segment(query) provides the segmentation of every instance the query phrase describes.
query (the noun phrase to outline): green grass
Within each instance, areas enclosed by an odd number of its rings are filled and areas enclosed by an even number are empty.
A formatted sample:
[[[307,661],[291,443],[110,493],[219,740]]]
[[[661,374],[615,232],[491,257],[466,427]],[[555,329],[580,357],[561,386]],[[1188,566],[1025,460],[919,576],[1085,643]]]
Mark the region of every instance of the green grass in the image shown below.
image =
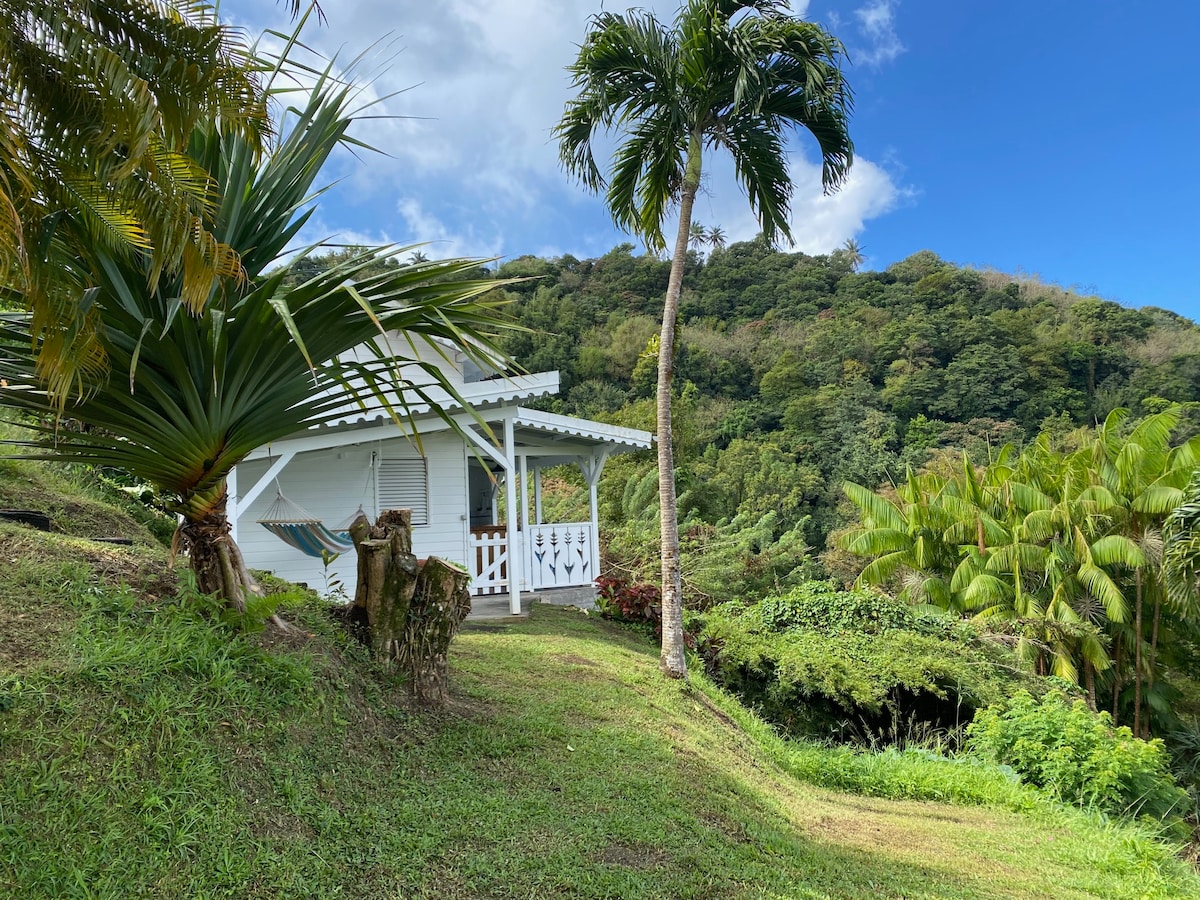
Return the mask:
[[[1200,879],[1162,844],[1135,828],[1048,804],[993,769],[961,766],[912,753],[872,756],[787,742],[699,675],[682,685],[658,676],[656,651],[639,634],[575,612],[540,607],[520,626],[469,625],[452,647],[453,708],[437,717],[414,714],[395,678],[375,668],[314,603],[288,609],[296,633],[234,634],[203,618],[192,604],[151,591],[162,557],[152,550],[111,548],[93,559],[85,542],[0,528],[0,553],[9,568],[0,599],[4,646],[16,635],[32,651],[0,659],[0,897],[222,897],[923,898],[1200,896]]]
[[[127,538],[140,546],[162,546],[169,544],[174,528],[174,519],[150,509],[127,496],[114,483],[87,467],[54,465],[12,458],[6,455],[13,448],[0,448],[0,508],[34,510],[49,515],[51,532],[84,538]],[[0,439],[13,439],[27,436],[21,427],[0,421]]]

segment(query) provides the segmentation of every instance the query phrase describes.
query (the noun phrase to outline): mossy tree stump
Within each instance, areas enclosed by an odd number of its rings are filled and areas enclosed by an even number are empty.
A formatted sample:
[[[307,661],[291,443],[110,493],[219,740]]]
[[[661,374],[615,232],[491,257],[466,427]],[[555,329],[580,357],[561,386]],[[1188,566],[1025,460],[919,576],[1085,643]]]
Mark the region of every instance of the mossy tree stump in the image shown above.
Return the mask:
[[[448,701],[448,648],[470,608],[469,573],[436,556],[420,562],[412,552],[411,509],[383,511],[373,526],[361,515],[349,528],[358,555],[358,578],[351,619],[366,626],[369,644],[377,659],[398,665],[409,677],[409,690],[415,702],[426,707],[444,707]]]

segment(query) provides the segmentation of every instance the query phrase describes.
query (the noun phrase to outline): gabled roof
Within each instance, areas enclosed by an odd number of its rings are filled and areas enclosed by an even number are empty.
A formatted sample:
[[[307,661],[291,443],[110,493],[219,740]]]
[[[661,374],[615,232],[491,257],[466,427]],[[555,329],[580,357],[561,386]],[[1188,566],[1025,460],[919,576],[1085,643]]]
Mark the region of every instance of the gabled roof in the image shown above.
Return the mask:
[[[477,411],[483,411],[503,405],[558,393],[560,379],[557,371],[498,377],[456,386],[463,401]],[[314,428],[319,430],[378,424],[392,421],[391,416],[378,401],[369,401],[364,408],[356,406],[347,408],[347,414]],[[427,395],[447,412],[464,409],[463,405],[439,388],[428,388]],[[429,413],[432,409],[428,403],[414,403],[410,405],[410,413],[415,417]]]

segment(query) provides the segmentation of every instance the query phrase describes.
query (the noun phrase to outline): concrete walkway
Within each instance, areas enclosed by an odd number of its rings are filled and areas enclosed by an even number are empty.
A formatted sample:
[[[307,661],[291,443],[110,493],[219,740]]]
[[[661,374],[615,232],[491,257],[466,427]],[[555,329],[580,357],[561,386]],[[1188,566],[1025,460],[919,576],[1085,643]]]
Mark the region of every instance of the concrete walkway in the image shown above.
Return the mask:
[[[498,594],[475,596],[471,598],[471,611],[467,618],[468,621],[501,620],[515,621],[528,616],[531,605],[536,602],[560,606],[575,606],[586,609],[595,609],[595,590],[591,587],[581,587],[521,593],[521,612],[519,616],[509,612],[509,594]]]

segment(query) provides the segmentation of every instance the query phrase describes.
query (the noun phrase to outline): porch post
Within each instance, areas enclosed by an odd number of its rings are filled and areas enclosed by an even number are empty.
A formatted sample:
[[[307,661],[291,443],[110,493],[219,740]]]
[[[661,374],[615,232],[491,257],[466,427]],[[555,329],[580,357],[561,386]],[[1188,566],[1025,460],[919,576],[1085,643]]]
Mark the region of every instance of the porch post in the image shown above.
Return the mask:
[[[521,615],[520,595],[521,585],[521,546],[517,514],[517,494],[515,481],[517,474],[515,455],[515,439],[512,418],[506,418],[504,422],[504,452],[508,464],[505,481],[506,495],[506,532],[508,548],[508,565],[510,608],[511,615]]]
[[[519,523],[522,529],[526,529],[528,525],[528,483],[527,458],[523,453],[519,458],[520,482],[520,504]]]
[[[593,566],[592,581],[599,577],[600,556],[599,547],[598,520],[598,485],[605,463],[610,452],[609,448],[605,448],[595,451],[586,465],[581,464],[589,489],[590,522],[591,526],[591,545],[590,549]]]

